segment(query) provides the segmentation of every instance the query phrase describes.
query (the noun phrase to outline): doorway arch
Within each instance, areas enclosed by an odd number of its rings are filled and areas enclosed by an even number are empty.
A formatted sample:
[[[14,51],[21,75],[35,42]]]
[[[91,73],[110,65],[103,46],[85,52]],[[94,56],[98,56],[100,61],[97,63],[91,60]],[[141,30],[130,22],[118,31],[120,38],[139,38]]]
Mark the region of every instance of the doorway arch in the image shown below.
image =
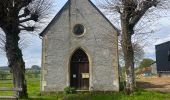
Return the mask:
[[[89,76],[90,78],[89,71],[89,60],[87,54],[80,48],[78,49],[72,54],[70,62],[70,86],[75,88],[79,90],[88,90],[89,88]]]

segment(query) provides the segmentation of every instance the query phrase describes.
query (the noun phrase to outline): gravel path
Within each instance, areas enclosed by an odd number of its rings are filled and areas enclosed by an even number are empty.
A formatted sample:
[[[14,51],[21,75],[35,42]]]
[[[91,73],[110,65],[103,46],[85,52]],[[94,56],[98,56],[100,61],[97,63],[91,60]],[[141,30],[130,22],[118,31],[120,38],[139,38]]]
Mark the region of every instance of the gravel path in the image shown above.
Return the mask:
[[[157,91],[164,92],[170,92],[170,77],[147,77],[143,78],[137,79],[137,87],[144,88],[144,89]]]

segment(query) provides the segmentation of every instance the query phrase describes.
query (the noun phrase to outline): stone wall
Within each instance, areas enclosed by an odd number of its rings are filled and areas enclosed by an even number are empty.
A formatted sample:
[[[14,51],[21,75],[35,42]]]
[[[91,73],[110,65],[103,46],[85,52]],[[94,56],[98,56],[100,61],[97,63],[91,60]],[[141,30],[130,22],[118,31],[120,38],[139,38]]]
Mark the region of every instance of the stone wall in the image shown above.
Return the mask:
[[[42,91],[48,92],[49,91],[61,91],[70,84],[69,73],[69,66],[70,58],[75,50],[78,48],[82,48],[87,54],[89,58],[90,63],[89,68],[90,66],[90,85],[89,90],[100,91],[119,91],[118,68],[118,40],[117,33],[114,28],[92,5],[88,0],[70,0],[65,6],[57,17],[53,21],[45,32],[45,34],[43,37],[43,44],[42,77]],[[81,36],[77,36],[71,31],[76,24],[80,24],[84,25],[85,29],[85,33]]]

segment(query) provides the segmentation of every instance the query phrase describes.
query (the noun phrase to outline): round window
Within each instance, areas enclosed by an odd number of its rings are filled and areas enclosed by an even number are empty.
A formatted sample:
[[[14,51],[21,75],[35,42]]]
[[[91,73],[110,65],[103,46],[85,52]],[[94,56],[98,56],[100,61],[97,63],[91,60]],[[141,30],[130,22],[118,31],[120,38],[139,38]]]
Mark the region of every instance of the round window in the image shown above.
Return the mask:
[[[83,25],[79,24],[78,24],[74,26],[73,33],[76,35],[82,35],[84,33],[84,29],[85,30]]]

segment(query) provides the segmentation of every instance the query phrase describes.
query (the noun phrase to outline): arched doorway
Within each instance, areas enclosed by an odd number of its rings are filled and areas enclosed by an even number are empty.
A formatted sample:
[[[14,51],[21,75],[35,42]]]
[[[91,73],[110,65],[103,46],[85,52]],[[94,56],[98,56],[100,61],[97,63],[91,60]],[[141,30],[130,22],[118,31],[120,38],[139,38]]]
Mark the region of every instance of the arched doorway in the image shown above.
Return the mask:
[[[88,90],[89,88],[89,62],[87,54],[81,49],[77,49],[73,54],[71,58],[70,65],[70,86],[73,87],[74,87],[79,90]]]

